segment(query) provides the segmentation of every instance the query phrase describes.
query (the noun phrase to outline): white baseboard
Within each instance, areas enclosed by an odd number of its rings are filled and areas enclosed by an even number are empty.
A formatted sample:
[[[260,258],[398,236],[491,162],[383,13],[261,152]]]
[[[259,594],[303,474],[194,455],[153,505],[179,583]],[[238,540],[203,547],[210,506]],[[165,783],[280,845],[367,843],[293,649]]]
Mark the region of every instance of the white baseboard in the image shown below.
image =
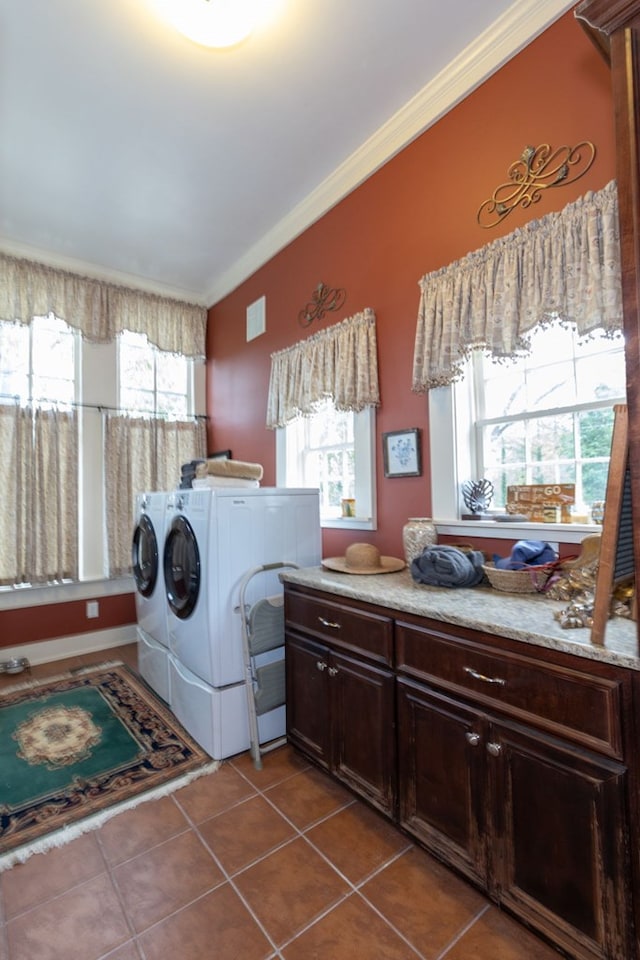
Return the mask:
[[[0,662],[17,657],[26,657],[31,665],[51,662],[136,642],[136,624],[54,639],[45,641],[0,648]]]

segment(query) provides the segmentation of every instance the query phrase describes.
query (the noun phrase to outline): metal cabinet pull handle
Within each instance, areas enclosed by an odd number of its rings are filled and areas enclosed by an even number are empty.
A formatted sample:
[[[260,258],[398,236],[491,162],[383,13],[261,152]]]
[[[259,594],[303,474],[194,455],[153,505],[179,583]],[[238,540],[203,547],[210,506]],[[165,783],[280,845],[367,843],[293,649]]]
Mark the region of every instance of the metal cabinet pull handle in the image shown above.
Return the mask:
[[[341,626],[340,623],[329,621],[318,615],[318,619],[321,624],[327,628],[340,629]]]
[[[317,661],[316,664],[317,669],[322,672],[323,671],[327,669],[327,663],[322,661]]]
[[[471,746],[475,747],[479,745],[481,737],[479,733],[468,731],[465,734],[466,739]]]
[[[497,757],[501,754],[502,748],[500,744],[495,742],[489,742],[487,745],[487,750],[490,755]]]
[[[493,678],[480,673],[470,667],[465,666],[463,669],[465,673],[472,677],[472,678],[486,683],[504,686],[506,685],[506,680],[502,678]]]
[[[334,667],[330,667],[328,671],[329,675],[329,676],[333,677],[337,675],[339,671],[338,668]]]

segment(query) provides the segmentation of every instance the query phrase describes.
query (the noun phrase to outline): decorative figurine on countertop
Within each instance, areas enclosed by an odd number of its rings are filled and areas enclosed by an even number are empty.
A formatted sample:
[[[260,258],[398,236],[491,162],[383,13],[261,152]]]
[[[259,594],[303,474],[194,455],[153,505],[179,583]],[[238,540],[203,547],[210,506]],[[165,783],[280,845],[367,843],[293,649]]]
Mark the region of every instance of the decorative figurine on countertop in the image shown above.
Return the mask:
[[[494,489],[492,483],[486,479],[472,481],[467,481],[463,483],[461,489],[464,502],[470,513],[461,515],[463,520],[472,520],[493,519],[487,512],[493,497]]]

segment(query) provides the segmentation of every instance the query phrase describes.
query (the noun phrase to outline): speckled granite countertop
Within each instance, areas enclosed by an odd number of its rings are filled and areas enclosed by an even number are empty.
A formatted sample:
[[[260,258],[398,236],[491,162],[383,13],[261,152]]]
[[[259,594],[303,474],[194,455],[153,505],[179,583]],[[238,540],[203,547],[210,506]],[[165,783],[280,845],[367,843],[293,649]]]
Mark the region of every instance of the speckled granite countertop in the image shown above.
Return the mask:
[[[607,623],[604,647],[590,643],[590,629],[563,629],[554,618],[554,612],[565,608],[568,604],[536,595],[518,595],[503,593],[489,587],[477,587],[470,589],[449,589],[416,584],[408,571],[370,576],[335,573],[319,566],[301,569],[288,569],[280,574],[281,581],[299,584],[344,597],[376,604],[397,611],[406,612],[472,628],[594,660],[640,670],[636,623],[622,618],[614,618]]]

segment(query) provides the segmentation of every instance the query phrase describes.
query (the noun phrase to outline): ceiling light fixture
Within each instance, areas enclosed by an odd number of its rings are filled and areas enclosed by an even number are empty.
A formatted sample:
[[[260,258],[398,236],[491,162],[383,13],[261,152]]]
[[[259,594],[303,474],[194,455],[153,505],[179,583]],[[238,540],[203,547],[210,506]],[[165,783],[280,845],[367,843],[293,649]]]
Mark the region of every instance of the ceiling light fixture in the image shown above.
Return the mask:
[[[169,23],[185,36],[203,46],[221,48],[233,46],[245,40],[255,28],[261,25],[274,14],[276,8],[281,4],[281,0],[150,0],[155,10]]]

